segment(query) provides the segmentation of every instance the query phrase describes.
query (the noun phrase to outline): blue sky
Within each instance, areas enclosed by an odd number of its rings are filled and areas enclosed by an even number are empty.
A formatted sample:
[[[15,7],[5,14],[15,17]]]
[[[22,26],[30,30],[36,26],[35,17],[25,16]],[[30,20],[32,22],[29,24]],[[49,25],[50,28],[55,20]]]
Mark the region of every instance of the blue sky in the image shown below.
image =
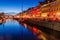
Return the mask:
[[[4,13],[13,12],[18,13],[22,11],[21,8],[22,10],[22,0],[0,0],[0,12],[6,12]],[[27,10],[28,8],[36,6],[38,3],[38,1],[43,2],[45,1],[43,0],[23,0],[23,10]]]

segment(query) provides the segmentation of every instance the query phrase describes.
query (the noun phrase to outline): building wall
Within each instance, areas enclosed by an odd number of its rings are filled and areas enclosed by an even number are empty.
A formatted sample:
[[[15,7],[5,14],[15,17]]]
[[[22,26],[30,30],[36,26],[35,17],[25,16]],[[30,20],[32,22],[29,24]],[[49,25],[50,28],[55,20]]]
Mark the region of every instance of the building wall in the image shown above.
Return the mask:
[[[54,11],[55,12],[60,11],[60,0],[58,0],[47,4],[44,4],[47,6],[42,5],[45,7],[42,7],[42,13]]]

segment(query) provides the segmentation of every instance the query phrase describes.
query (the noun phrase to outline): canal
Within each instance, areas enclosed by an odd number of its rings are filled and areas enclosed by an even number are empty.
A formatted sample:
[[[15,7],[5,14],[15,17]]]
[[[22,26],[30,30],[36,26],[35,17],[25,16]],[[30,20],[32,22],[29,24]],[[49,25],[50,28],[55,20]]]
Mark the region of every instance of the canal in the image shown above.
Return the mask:
[[[18,24],[20,23],[15,20],[9,19],[7,19],[5,23],[0,24],[0,40],[37,40],[36,36],[28,29],[23,26],[20,24]]]

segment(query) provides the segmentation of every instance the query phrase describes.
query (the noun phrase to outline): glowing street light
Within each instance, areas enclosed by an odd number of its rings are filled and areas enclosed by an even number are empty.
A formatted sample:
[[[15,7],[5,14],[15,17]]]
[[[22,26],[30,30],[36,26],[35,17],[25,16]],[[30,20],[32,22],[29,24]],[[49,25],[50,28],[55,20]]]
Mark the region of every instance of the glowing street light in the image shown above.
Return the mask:
[[[47,17],[47,13],[42,13],[41,16],[43,17]]]
[[[56,16],[60,16],[60,15],[59,11],[57,14],[56,12]]]
[[[20,16],[15,16],[18,18],[20,18]]]

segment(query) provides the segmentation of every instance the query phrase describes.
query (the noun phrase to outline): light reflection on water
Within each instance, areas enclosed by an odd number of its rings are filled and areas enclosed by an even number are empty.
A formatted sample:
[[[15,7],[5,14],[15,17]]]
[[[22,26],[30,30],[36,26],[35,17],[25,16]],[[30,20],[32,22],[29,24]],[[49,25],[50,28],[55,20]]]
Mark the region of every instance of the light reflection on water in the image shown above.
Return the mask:
[[[25,28],[15,20],[13,20],[7,19],[6,23],[0,24],[0,40],[1,40],[3,40],[3,39],[4,38],[4,40],[31,40],[36,40],[35,37],[31,31],[30,31],[26,28]],[[1,38],[3,35],[3,38],[2,39]]]

